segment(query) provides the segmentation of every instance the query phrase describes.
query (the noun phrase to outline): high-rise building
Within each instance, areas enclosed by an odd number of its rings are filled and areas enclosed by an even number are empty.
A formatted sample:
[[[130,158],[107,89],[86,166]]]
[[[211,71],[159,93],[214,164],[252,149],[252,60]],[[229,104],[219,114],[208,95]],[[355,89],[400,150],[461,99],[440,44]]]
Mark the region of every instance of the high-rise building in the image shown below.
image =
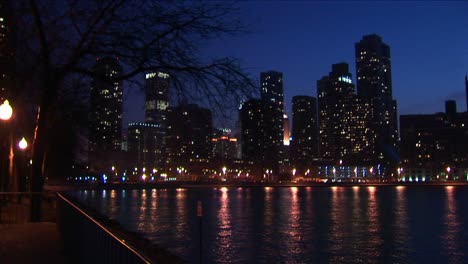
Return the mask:
[[[313,160],[317,158],[318,150],[317,109],[316,98],[308,96],[294,96],[292,100],[292,130],[291,153],[291,160],[294,167],[301,173],[312,164]]]
[[[320,156],[324,164],[365,165],[370,164],[369,158],[373,153],[371,147],[374,141],[374,135],[369,127],[372,116],[371,104],[369,100],[359,98],[354,92],[354,85],[346,63],[332,64],[332,71],[317,82],[319,118],[319,150]]]
[[[90,162],[98,170],[102,169],[108,165],[107,162],[112,162],[111,154],[116,153],[121,151],[122,137],[121,125],[122,121],[122,109],[123,105],[122,98],[122,82],[115,79],[121,75],[122,69],[118,61],[113,58],[102,58],[97,61],[93,69],[96,76],[92,81],[91,86],[90,104],[89,141],[89,158]]]
[[[131,160],[131,164],[132,166],[150,169],[154,169],[158,168],[157,157],[161,154],[157,152],[158,149],[156,145],[158,141],[158,133],[160,128],[158,124],[146,123],[130,123],[128,127],[127,136],[127,149],[128,155]]]
[[[217,129],[214,134],[212,139],[213,145],[213,150],[214,158],[223,162],[228,162],[238,158],[238,153],[239,143],[237,138],[233,137],[231,133],[230,129]]]
[[[461,179],[465,180],[468,172],[468,142],[466,138],[468,134],[468,113],[460,113],[452,112],[457,109],[452,100],[448,102],[445,113],[441,113],[421,115],[400,115],[401,142],[401,152],[404,169],[402,177],[404,176],[408,180],[416,181],[427,180],[452,180]]]
[[[399,161],[398,148],[397,104],[392,95],[391,62],[390,49],[388,45],[383,42],[380,36],[373,34],[364,36],[361,41],[355,44],[356,67],[357,75],[357,93],[360,98],[369,101],[373,108],[371,128],[376,136],[375,155],[375,162],[387,164],[394,164]]]
[[[212,155],[212,129],[212,115],[209,109],[202,108],[195,104],[184,104],[174,108],[168,108],[167,145],[167,162],[169,167],[182,166],[194,168],[203,163],[205,167]]]
[[[248,162],[259,162],[264,160],[263,155],[263,146],[264,148],[263,140],[264,138],[262,121],[263,119],[263,104],[261,100],[256,99],[252,99],[245,102],[241,105],[240,112],[241,134],[241,139],[242,159]]]
[[[163,123],[166,121],[167,109],[169,106],[169,97],[170,77],[167,73],[159,72],[152,72],[146,74],[145,93],[145,122],[150,123]]]
[[[283,139],[284,135],[283,120],[284,111],[283,80],[283,76],[281,72],[271,71],[260,73],[261,89],[261,98],[263,106],[263,123],[262,125],[264,134],[263,135],[264,139],[263,142],[265,150],[265,162],[269,162],[269,165],[273,171],[273,174],[278,174],[280,165],[283,165],[284,157]]]
[[[12,85],[14,85],[13,76],[14,67],[15,62],[14,57],[14,36],[11,23],[12,21],[11,14],[14,12],[11,12],[8,5],[9,1],[2,1],[0,4],[0,104],[6,99],[12,100],[11,93],[14,89],[13,89]]]
[[[166,156],[167,116],[167,110],[169,106],[169,99],[170,77],[167,73],[159,72],[146,73],[145,80],[146,78],[145,89],[145,123],[155,125],[154,129],[150,131],[155,142],[151,145],[152,149],[147,150],[154,154],[154,165],[159,168],[164,167]]]

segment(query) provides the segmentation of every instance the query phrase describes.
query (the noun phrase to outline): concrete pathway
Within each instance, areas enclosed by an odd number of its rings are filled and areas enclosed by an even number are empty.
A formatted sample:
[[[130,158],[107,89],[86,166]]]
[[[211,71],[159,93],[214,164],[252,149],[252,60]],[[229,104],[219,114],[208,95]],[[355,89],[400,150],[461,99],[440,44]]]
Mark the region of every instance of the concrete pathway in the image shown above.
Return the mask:
[[[10,224],[0,225],[0,263],[4,264],[15,263],[67,263],[67,260],[63,252],[63,248],[56,224],[51,222],[41,222],[39,223],[15,224]]]

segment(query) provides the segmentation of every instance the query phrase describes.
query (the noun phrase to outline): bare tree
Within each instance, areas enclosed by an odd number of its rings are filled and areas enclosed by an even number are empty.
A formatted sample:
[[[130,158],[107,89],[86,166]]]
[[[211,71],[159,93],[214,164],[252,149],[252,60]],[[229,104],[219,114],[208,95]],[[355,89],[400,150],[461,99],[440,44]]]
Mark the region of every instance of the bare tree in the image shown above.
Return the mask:
[[[97,57],[117,57],[124,67],[124,72],[117,81],[130,79],[142,73],[150,71],[162,71],[171,75],[173,87],[178,95],[196,98],[206,98],[213,106],[220,106],[228,102],[238,103],[241,98],[252,94],[254,85],[249,77],[233,58],[205,60],[198,56],[199,47],[207,41],[227,35],[240,33],[245,29],[236,17],[236,9],[229,3],[206,2],[123,0],[68,0],[64,1],[46,0],[23,0],[15,3],[15,13],[19,31],[17,59],[20,63],[18,76],[33,88],[29,92],[37,97],[38,111],[33,142],[31,192],[41,192],[43,187],[43,164],[47,146],[50,142],[47,133],[50,122],[57,110],[58,100],[67,80],[76,76],[93,77],[92,65]],[[32,222],[40,219],[40,203],[37,199],[32,206]]]

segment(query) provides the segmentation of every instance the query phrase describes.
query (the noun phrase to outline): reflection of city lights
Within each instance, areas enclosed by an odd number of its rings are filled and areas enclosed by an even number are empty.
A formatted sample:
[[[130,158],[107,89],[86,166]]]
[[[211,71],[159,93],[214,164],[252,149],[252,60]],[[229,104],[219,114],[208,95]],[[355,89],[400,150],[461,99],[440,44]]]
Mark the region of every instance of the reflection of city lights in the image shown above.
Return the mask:
[[[368,186],[368,190],[371,192],[375,192],[376,188],[375,186]]]
[[[298,189],[297,187],[292,187],[290,188],[292,193],[294,194],[297,193]]]
[[[451,190],[455,187],[453,186],[446,186],[444,187],[448,190]]]
[[[397,186],[396,189],[398,190],[402,190],[406,187],[404,186]]]
[[[359,188],[359,186],[353,186],[354,191],[355,190],[358,190]]]

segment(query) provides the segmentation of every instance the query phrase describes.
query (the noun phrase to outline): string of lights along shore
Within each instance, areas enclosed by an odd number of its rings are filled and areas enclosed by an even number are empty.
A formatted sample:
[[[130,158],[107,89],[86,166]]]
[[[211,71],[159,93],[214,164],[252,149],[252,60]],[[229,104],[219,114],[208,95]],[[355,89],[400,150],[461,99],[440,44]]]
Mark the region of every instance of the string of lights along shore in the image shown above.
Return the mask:
[[[392,94],[392,80],[391,49],[379,35],[372,34],[363,36],[355,45],[356,83],[346,61],[331,65],[331,71],[322,77],[317,76],[317,96],[297,95],[292,98],[292,126],[290,131],[288,113],[284,99],[284,74],[276,69],[260,73],[260,97],[240,102],[237,127],[231,129],[213,127],[212,111],[191,102],[170,106],[171,75],[163,72],[148,72],[145,76],[145,123],[129,123],[124,138],[121,131],[122,113],[122,83],[105,81],[121,72],[121,67],[117,58],[102,58],[97,60],[94,70],[102,77],[93,79],[91,93],[91,114],[89,132],[89,171],[103,181],[213,180],[230,181],[236,180],[272,182],[296,180],[359,181],[376,180],[421,181],[466,180],[468,168],[468,143],[465,139],[468,135],[468,112],[458,112],[454,99],[446,101],[446,112],[421,115],[398,115],[397,103]],[[465,76],[467,103],[468,110],[468,77]]]

